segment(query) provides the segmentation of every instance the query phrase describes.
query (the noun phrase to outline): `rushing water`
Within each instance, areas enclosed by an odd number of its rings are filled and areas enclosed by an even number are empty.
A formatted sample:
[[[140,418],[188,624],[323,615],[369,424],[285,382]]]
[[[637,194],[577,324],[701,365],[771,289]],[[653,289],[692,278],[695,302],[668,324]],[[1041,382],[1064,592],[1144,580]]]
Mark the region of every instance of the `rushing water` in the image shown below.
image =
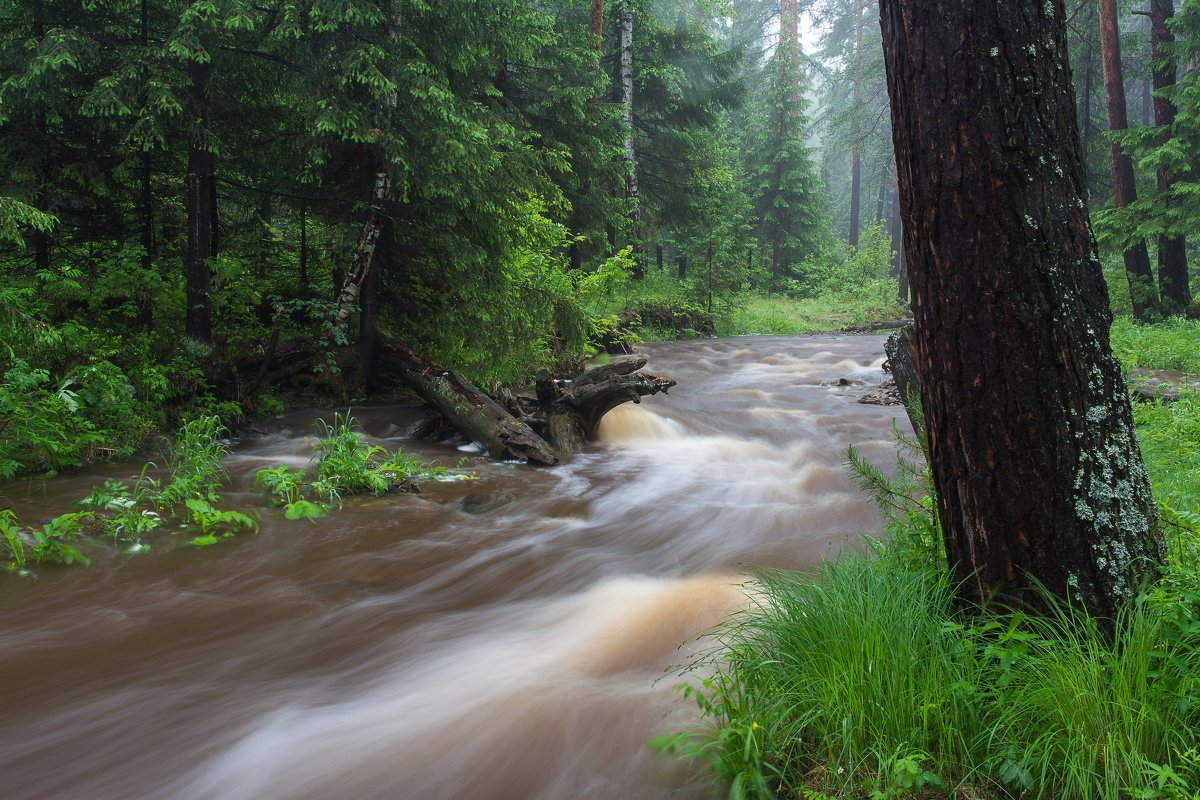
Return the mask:
[[[645,345],[649,372],[679,381],[670,395],[615,409],[603,422],[603,440],[555,469],[476,463],[477,480],[427,485],[427,495],[355,498],[322,519],[289,522],[251,493],[254,470],[280,463],[307,464],[316,412],[287,417],[267,436],[238,444],[228,466],[234,481],[225,503],[255,510],[262,530],[210,548],[190,548],[184,535],[152,535],[153,550],[134,555],[101,552],[90,568],[43,569],[36,580],[0,579],[0,797],[9,798],[280,800],[299,798],[477,799],[706,797],[712,790],[645,750],[653,733],[695,722],[674,691],[671,667],[687,660],[699,635],[745,602],[741,585],[749,566],[803,567],[854,542],[878,520],[838,465],[848,443],[880,462],[894,458],[889,439],[897,409],[857,404],[863,388],[824,385],[843,377],[871,385],[881,381],[882,339],[874,336],[745,338]],[[129,464],[33,486],[9,484],[5,498],[25,520],[60,512],[103,476],[136,477]],[[373,440],[393,448],[413,409],[373,408],[353,412]],[[404,441],[405,450],[450,467],[464,455],[450,446]]]

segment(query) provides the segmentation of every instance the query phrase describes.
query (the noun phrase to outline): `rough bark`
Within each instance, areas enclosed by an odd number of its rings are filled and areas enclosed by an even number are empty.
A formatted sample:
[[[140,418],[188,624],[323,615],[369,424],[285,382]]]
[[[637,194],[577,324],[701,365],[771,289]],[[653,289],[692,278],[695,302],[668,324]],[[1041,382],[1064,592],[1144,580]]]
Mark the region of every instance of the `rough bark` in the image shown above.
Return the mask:
[[[189,86],[189,107],[197,132],[189,141],[186,178],[187,214],[186,299],[185,333],[188,337],[205,342],[211,341],[211,270],[208,260],[213,254],[213,218],[215,214],[213,186],[213,159],[209,141],[209,109],[208,86],[211,75],[211,63],[192,61],[188,63]]]
[[[389,181],[386,172],[380,170],[375,176],[370,209],[359,244],[354,254],[337,299],[337,311],[334,322],[334,327],[342,328],[352,312],[362,286],[368,275],[383,226],[383,206],[389,187]]]
[[[1127,389],[1107,339],[1111,316],[1088,213],[1069,70],[1062,0],[968,3],[961,0],[881,0],[881,19],[914,317],[911,353],[917,371],[946,550],[961,597],[972,605],[985,605],[999,593],[1040,606],[1037,585],[1109,619],[1161,562],[1164,545],[1146,471],[1134,435]]]
[[[893,179],[889,233],[892,251],[890,274],[897,279],[898,292],[897,297],[899,302],[904,303],[908,301],[908,285],[907,278],[902,261],[902,218],[899,201],[898,175],[893,167]]]
[[[455,428],[470,439],[482,443],[491,458],[501,460],[531,461],[546,465],[558,464],[558,457],[548,443],[480,390],[459,375],[401,343],[392,340],[386,356],[389,365],[398,371],[400,378],[426,401],[444,415]]]
[[[551,466],[595,438],[599,422],[608,411],[625,402],[638,403],[643,396],[667,392],[676,382],[637,372],[647,363],[644,358],[625,359],[582,372],[573,382],[556,382],[543,370],[537,377],[535,397],[515,396],[505,391],[495,401],[461,376],[392,339],[380,361],[438,411],[462,434],[485,445],[491,458],[534,462]]]
[[[1174,0],[1151,0],[1150,19],[1151,24],[1152,78],[1155,95],[1153,103],[1155,125],[1167,135],[1174,125],[1177,107],[1161,93],[1175,84],[1177,63],[1170,49],[1174,37],[1166,21],[1174,16]],[[1181,236],[1163,234],[1158,237],[1158,268],[1159,288],[1164,312],[1168,314],[1182,313],[1191,303],[1185,238]],[[1172,204],[1171,196],[1176,177],[1168,166],[1163,165],[1156,170],[1157,188],[1160,194],[1160,202]]]
[[[603,39],[603,30],[604,4],[603,0],[591,0],[591,16],[589,30],[593,37],[592,49],[598,53],[601,51]],[[598,62],[596,68],[598,70]]]
[[[621,0],[619,21],[620,75],[622,118],[626,131],[624,145],[626,199],[629,205],[628,215],[632,240],[632,253],[634,264],[632,273],[635,280],[644,277],[644,260],[640,243],[640,225],[641,219],[633,118],[633,8],[630,0]]]
[[[1101,44],[1105,91],[1105,102],[1110,132],[1127,130],[1127,116],[1117,22],[1116,0],[1099,0]],[[1157,293],[1144,239],[1139,239],[1129,243],[1123,254],[1134,316],[1141,321],[1160,313]],[[1134,171],[1131,160],[1117,141],[1111,141],[1110,147],[1114,192],[1114,203],[1119,208],[1125,208],[1137,200]]]
[[[897,392],[904,403],[913,429],[919,438],[924,440],[926,434],[923,421],[919,413],[915,413],[910,400],[919,403],[921,390],[919,377],[911,355],[913,328],[910,324],[889,336],[885,344],[885,353],[887,357],[887,367],[893,376]]]
[[[860,226],[859,222],[861,201],[861,153],[859,143],[861,132],[861,124],[858,117],[861,86],[861,55],[863,36],[863,23],[865,0],[856,0],[857,12],[855,56],[852,102],[854,117],[851,174],[851,189],[848,244],[852,247],[858,246]]]

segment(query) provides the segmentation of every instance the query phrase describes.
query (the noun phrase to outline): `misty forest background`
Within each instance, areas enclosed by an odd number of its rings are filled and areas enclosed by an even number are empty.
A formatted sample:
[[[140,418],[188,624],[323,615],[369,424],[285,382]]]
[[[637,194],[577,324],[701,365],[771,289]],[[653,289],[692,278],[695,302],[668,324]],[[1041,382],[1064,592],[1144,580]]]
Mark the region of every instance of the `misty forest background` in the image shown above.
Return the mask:
[[[397,338],[485,386],[526,383],[540,367],[569,371],[604,342],[708,333],[791,333],[906,315],[907,293],[877,6],[865,0],[666,2],[311,0],[262,5],[229,0],[9,0],[0,6],[0,227],[0,478],[134,453],[151,433],[201,411],[231,419],[291,405],[382,397],[396,387],[377,368],[380,344]],[[1200,2],[1120,3],[1118,24],[1107,38],[1097,3],[1068,7],[1072,65],[1091,202],[1114,310],[1150,321],[1193,312],[1194,231],[1200,230]],[[368,270],[356,255],[371,217],[378,235]],[[356,293],[348,323],[337,307],[349,270]],[[1128,129],[1113,112],[1118,88]]]

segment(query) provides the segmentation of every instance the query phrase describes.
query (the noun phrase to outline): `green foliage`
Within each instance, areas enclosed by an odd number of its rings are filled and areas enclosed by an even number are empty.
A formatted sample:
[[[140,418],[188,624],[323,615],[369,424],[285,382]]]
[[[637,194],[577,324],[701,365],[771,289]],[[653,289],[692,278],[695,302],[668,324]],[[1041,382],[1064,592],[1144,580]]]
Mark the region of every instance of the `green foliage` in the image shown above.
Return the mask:
[[[242,530],[256,530],[258,526],[252,518],[240,512],[219,509],[216,505],[221,499],[220,486],[228,478],[222,462],[230,452],[224,429],[216,416],[203,416],[185,423],[169,449],[167,463],[169,480],[162,482],[151,476],[148,464],[132,487],[118,481],[109,480],[81,502],[106,521],[107,533],[116,541],[140,546],[142,535],[172,522],[199,532],[199,544],[211,544],[217,536],[228,537]]]
[[[78,513],[65,515],[50,521],[41,529],[23,527],[18,524],[14,512],[10,509],[0,509],[0,567],[11,572],[24,573],[30,567],[43,563],[72,564],[77,563],[85,565],[90,562],[70,542],[78,536],[79,526],[84,516]]]
[[[1143,239],[1152,243],[1158,235],[1193,237],[1200,223],[1200,176],[1195,158],[1195,142],[1200,133],[1200,76],[1193,69],[1180,69],[1176,83],[1162,93],[1176,108],[1175,121],[1169,126],[1134,126],[1125,131],[1108,133],[1134,160],[1139,170],[1148,175],[1162,168],[1171,176],[1171,187],[1160,187],[1156,182],[1139,184],[1138,199],[1122,210],[1110,204],[1092,216],[1100,243],[1118,254],[1132,241]],[[1164,49],[1176,65],[1186,65],[1200,56],[1200,9],[1194,0],[1185,0],[1169,26],[1175,37],[1175,43]]]
[[[52,229],[56,220],[51,216],[43,213],[32,207],[13,198],[0,196],[0,242],[23,243],[22,228],[27,227],[46,233]]]
[[[1175,402],[1134,402],[1133,407],[1134,422],[1156,500],[1167,526],[1169,550],[1172,567],[1165,579],[1166,583],[1200,587],[1200,483],[1200,393],[1185,389]],[[1174,319],[1152,325],[1142,325],[1124,316],[1116,318],[1111,330],[1112,348],[1126,371],[1138,368],[1186,372],[1193,380],[1200,377],[1200,324],[1193,320]]]
[[[779,290],[790,282],[807,294],[812,290],[809,266],[827,250],[831,233],[831,222],[825,210],[827,196],[811,151],[804,140],[811,134],[805,112],[804,91],[800,86],[800,106],[793,105],[790,66],[780,61],[786,54],[784,49],[777,48],[775,54],[762,65],[761,84],[750,102],[755,112],[744,123],[744,154],[747,192],[754,211],[752,226],[758,245],[756,256],[768,272],[757,286],[762,289]]]
[[[146,548],[141,537],[161,527],[172,526],[199,533],[190,543],[207,546],[241,531],[257,531],[257,522],[242,512],[220,509],[220,485],[228,478],[222,463],[229,452],[224,430],[215,415],[193,419],[184,425],[168,451],[168,478],[164,483],[151,475],[153,464],[147,464],[133,485],[110,478],[79,502],[87,510],[60,515],[46,522],[42,528],[19,525],[10,510],[0,511],[0,547],[8,552],[3,566],[10,570],[23,570],[41,563],[89,563],[70,543],[93,532],[105,532],[115,543],[127,545],[132,553]]]
[[[1097,798],[1153,796],[1159,781],[1195,768],[1184,757],[1200,727],[1200,624],[1182,623],[1145,597],[1121,620],[1117,642],[1109,644],[1096,626],[1063,608],[1049,620],[1016,613],[999,617],[965,618],[956,615],[945,571],[909,568],[882,545],[874,558],[852,557],[823,565],[816,577],[760,572],[751,588],[756,602],[717,633],[720,645],[698,668],[713,676],[685,689],[713,726],[659,742],[658,747],[685,757],[708,757],[719,774],[731,782],[730,796],[774,798],[808,787],[846,797],[904,797],[921,790],[983,787],[989,794]]]
[[[1113,351],[1126,370],[1140,367],[1159,370],[1172,370],[1192,373],[1200,376],[1200,321],[1175,318],[1151,325],[1141,324],[1127,314],[1115,318],[1110,331],[1110,338]]]
[[[48,318],[53,309],[36,307],[30,297],[47,296],[64,303],[72,292],[73,272],[68,270],[49,275],[36,292],[30,287],[0,288],[0,370],[4,371],[0,391],[0,479],[32,471],[54,471],[74,467],[93,458],[127,458],[144,445],[152,431],[166,423],[165,404],[193,394],[202,377],[194,361],[163,341],[131,331],[120,337],[75,322],[53,323]]]
[[[331,504],[339,504],[344,494],[368,494],[375,497],[394,490],[415,489],[419,480],[448,478],[449,474],[444,468],[423,463],[399,451],[390,454],[382,446],[365,444],[355,429],[358,423],[352,416],[335,413],[333,424],[318,420],[321,436],[312,445],[317,452],[308,468],[297,470],[281,465],[275,468],[259,470],[256,476],[256,485],[269,494],[282,506],[288,519],[320,517]]]
[[[836,262],[828,266],[819,282],[817,294],[831,296],[844,303],[884,309],[893,307],[897,304],[898,282],[890,273],[893,253],[891,239],[881,223],[875,222],[862,227],[858,246],[847,247],[844,261]]]

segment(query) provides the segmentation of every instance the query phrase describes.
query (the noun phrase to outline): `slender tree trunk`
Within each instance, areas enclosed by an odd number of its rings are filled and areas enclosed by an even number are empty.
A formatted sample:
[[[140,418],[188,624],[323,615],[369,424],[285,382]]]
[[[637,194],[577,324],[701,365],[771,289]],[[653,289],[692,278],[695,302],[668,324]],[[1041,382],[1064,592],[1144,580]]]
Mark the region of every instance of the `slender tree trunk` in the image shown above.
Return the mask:
[[[187,247],[185,335],[203,342],[211,342],[211,268],[207,260],[212,256],[213,223],[214,207],[212,154],[210,146],[208,83],[211,77],[211,62],[192,61],[188,63],[190,112],[197,131],[190,141],[188,150],[187,193],[188,242]]]
[[[1117,26],[1116,0],[1099,0],[1100,26],[1105,89],[1105,101],[1110,131],[1124,131],[1127,127],[1126,106],[1120,56],[1119,37]],[[1131,243],[1123,253],[1134,316],[1141,321],[1161,313],[1145,242],[1140,239]],[[1125,208],[1136,200],[1135,180],[1132,162],[1118,142],[1112,141],[1110,147],[1115,198],[1117,208]]]
[[[629,206],[630,235],[632,240],[634,264],[633,277],[640,280],[644,275],[644,267],[640,241],[640,223],[641,219],[633,118],[633,9],[631,0],[621,0],[619,21],[620,49],[620,74],[622,117],[626,132],[624,146],[624,159],[626,163],[626,196]]]
[[[591,47],[596,56],[596,60],[591,69],[594,73],[600,69],[600,62],[603,46],[603,34],[604,4],[603,0],[591,0],[591,14],[589,29],[592,39]],[[583,242],[573,239],[568,248],[569,269],[576,270],[582,268],[584,257],[584,249]],[[580,232],[580,218],[579,211],[573,207],[570,217],[570,227],[576,233]],[[591,180],[588,176],[582,182],[578,190],[578,197],[583,198],[591,193]],[[588,100],[593,104],[598,103],[600,98],[596,92]]]
[[[860,110],[859,105],[861,97],[861,55],[863,35],[864,0],[856,0],[857,10],[856,38],[852,103],[854,116],[851,176],[851,190],[848,244],[852,247],[857,246],[859,239],[859,221],[861,197],[861,155],[859,141],[861,135]]]
[[[141,260],[143,271],[148,274],[152,267],[154,238],[153,231],[152,187],[151,183],[152,171],[151,155],[149,150],[143,149],[140,155],[140,193],[139,210],[141,243],[143,252]],[[148,0],[140,0],[140,35],[142,47],[147,50],[149,46],[148,17]],[[152,307],[147,298],[141,298],[139,302],[141,306],[140,314],[143,318],[143,324],[148,328],[152,319]],[[140,68],[140,81],[144,89],[148,86],[149,80],[145,65]]]
[[[373,251],[364,261],[359,282],[360,292],[357,299],[360,308],[358,337],[356,343],[360,372],[357,377],[363,389],[371,382],[377,350],[380,303],[380,273],[386,268],[393,251],[389,220],[382,207],[383,198],[378,189],[381,175],[386,176],[382,146],[373,145],[360,148],[360,172],[359,189],[361,194],[373,198],[368,225],[372,225],[372,233],[375,237]]]
[[[776,138],[774,142],[774,167],[770,189],[770,196],[778,198],[783,188],[783,164],[782,151],[785,145],[785,121],[787,117],[788,100],[786,90],[788,79],[789,24],[790,0],[780,0],[780,16],[778,53],[779,91],[777,115]],[[772,247],[770,291],[778,287],[782,275],[781,248],[784,232],[782,219],[777,208],[770,223],[770,239]]]
[[[886,162],[881,167],[880,177],[874,221],[882,224],[886,199],[886,191],[889,183],[888,178],[888,170]]]
[[[333,324],[336,329],[342,327],[350,316],[370,271],[384,223],[384,205],[389,189],[389,181],[386,171],[381,170],[374,175],[374,181],[371,191],[371,204],[359,244],[352,258],[351,265],[345,275],[337,300],[337,311]]]
[[[800,117],[800,73],[798,23],[799,11],[798,0],[789,0],[789,51],[791,68],[789,77],[792,88],[792,93],[790,103],[790,116],[794,121]]]
[[[1158,268],[1159,286],[1164,312],[1170,315],[1182,313],[1191,303],[1185,237],[1164,234],[1158,237]],[[1166,22],[1174,16],[1174,0],[1151,0],[1151,18],[1152,76],[1156,95],[1175,84],[1177,63],[1170,50],[1174,37]],[[1161,129],[1164,137],[1169,136],[1175,120],[1176,108],[1170,99],[1157,95],[1154,99],[1155,124]],[[1172,170],[1165,165],[1158,167],[1156,175],[1160,201],[1170,206],[1177,204],[1172,195],[1175,179]]]
[[[1153,74],[1153,70],[1151,65],[1150,74],[1140,79],[1142,99],[1142,126],[1148,128],[1153,125]],[[1149,15],[1144,15],[1146,18],[1138,23],[1137,27],[1142,29],[1139,33],[1150,34],[1144,53],[1147,64],[1152,65],[1154,58],[1153,33],[1153,26]]]
[[[302,291],[307,290],[308,284],[307,255],[308,257],[307,236],[307,206],[301,206],[301,213],[299,267],[299,275],[300,287]]]
[[[589,30],[593,37],[592,44],[592,48],[598,55],[602,49],[603,37],[604,4],[603,0],[591,0],[591,16]],[[595,69],[599,68],[598,61]]]
[[[259,197],[258,221],[259,229],[259,244],[256,259],[256,279],[260,290],[259,319],[265,325],[271,324],[275,314],[267,290],[267,277],[274,254],[274,245],[271,224],[273,213],[271,195],[264,192]]]
[[[51,144],[49,133],[47,114],[44,108],[39,106],[34,115],[34,126],[38,139],[35,145],[35,150],[38,154],[37,158],[41,161],[48,161],[53,157],[49,155]],[[31,237],[34,243],[35,265],[38,270],[47,270],[50,265],[50,233],[40,230],[35,230]],[[35,0],[33,11],[33,36],[41,48],[45,36],[44,13],[45,9],[42,0]],[[35,207],[44,212],[48,212],[48,191],[44,183],[35,192]]]
[[[1164,544],[1147,474],[1138,450],[1126,386],[1107,339],[1111,315],[1088,215],[1068,61],[1063,0],[999,0],[990,4],[957,0],[881,0],[881,22],[915,323],[910,353],[918,373],[940,521],[957,591],[971,604],[989,604],[999,594],[1042,606],[1038,585],[1109,620],[1163,561]]]

